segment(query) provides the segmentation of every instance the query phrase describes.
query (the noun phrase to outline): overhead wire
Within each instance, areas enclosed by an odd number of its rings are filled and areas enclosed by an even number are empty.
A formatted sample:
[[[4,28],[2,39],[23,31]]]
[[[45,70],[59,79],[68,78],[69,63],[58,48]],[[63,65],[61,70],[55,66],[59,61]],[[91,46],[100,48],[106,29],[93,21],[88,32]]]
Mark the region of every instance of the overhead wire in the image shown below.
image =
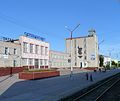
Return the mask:
[[[9,16],[5,14],[0,11],[0,19],[8,22],[11,23],[20,27],[29,29],[33,31],[37,31],[39,33],[45,35],[51,35],[43,32],[40,32],[39,29],[29,25],[29,26],[25,24],[23,24],[23,21],[20,21],[13,17]],[[59,37],[63,38],[61,37],[63,36],[59,35],[54,34],[53,36],[57,38],[61,38]],[[22,23],[21,24],[21,22],[22,22]]]

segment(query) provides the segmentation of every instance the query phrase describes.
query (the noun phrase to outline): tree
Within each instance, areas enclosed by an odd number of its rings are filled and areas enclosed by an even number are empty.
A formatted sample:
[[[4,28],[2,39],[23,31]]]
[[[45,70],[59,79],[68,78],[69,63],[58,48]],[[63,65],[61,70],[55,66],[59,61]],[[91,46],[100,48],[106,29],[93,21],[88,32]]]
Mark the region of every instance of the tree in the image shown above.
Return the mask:
[[[118,64],[114,61],[112,61],[112,67],[117,67]]]
[[[103,55],[100,55],[99,58],[100,63],[99,66],[102,67],[103,67],[104,58]]]

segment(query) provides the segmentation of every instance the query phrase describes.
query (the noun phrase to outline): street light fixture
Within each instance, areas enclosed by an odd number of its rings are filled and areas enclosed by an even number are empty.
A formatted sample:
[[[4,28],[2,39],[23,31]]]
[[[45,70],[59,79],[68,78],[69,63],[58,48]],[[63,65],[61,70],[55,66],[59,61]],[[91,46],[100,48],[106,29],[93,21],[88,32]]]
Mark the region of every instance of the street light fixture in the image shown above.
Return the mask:
[[[104,39],[98,43],[98,53],[100,49],[100,43],[101,45],[104,41]],[[99,58],[99,54],[98,57],[98,66],[100,66],[99,61],[100,61]]]
[[[110,62],[110,66],[111,68],[112,59],[111,58],[111,54],[113,50],[114,52],[114,48],[110,50],[108,50],[109,52]]]
[[[103,39],[102,41],[98,43],[98,50],[100,47],[99,48],[100,45],[101,44],[105,41]]]
[[[71,71],[70,76],[71,78],[73,73],[73,69],[72,62],[73,62],[72,59],[72,35],[74,31],[78,28],[80,24],[78,24],[73,30],[69,29],[66,25],[65,27],[70,33],[70,51],[71,63],[71,69],[70,67]]]

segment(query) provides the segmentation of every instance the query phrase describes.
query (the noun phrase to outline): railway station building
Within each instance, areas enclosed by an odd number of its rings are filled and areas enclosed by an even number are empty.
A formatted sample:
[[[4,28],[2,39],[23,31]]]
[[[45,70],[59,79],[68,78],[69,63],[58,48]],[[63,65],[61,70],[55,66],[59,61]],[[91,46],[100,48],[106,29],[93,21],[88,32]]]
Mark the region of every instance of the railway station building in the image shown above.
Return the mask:
[[[98,39],[96,33],[97,32],[93,29],[92,29],[88,31],[88,35],[87,36],[79,37],[73,37],[72,39],[70,38],[66,38],[66,53],[69,53],[71,56],[71,51],[72,53],[72,66],[75,67],[85,68],[86,67],[99,67],[99,61],[98,46]],[[72,46],[71,44],[72,41]]]

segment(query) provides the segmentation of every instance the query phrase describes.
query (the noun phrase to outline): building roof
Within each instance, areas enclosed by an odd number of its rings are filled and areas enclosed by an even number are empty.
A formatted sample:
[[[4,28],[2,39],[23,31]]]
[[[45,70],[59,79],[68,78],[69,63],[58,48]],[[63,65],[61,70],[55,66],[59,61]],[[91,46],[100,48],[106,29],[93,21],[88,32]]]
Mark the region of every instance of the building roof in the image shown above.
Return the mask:
[[[20,43],[16,43],[13,41],[6,41],[0,40],[0,42],[12,44],[16,45],[20,45]]]
[[[71,39],[77,39],[84,38],[93,37],[93,35],[90,35],[86,36],[78,37],[74,37]],[[66,38],[66,40],[70,40],[71,38]]]

